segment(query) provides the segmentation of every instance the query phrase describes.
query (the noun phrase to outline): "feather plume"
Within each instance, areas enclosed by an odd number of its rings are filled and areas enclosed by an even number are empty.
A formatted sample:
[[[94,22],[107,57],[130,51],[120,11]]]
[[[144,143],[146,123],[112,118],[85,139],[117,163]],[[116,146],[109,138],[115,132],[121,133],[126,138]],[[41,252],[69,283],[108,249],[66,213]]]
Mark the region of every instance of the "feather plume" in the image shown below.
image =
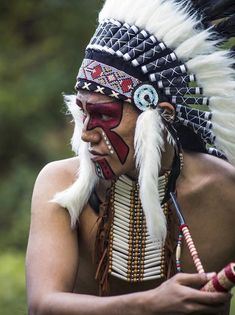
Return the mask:
[[[138,117],[135,133],[135,149],[136,163],[139,173],[140,197],[145,215],[148,229],[150,235],[154,241],[164,241],[166,236],[166,219],[160,204],[158,188],[158,180],[161,162],[161,153],[164,148],[163,133],[164,126],[157,109],[155,110],[147,110]]]

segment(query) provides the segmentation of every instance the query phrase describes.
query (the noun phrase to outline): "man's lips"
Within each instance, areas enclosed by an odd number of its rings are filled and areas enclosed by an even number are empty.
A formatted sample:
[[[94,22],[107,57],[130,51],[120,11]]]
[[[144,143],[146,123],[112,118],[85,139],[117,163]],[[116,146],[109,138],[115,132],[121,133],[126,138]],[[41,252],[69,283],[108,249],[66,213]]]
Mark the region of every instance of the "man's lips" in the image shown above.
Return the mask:
[[[89,150],[91,156],[95,158],[96,157],[103,157],[107,156],[107,154],[103,154],[98,152],[94,150]]]

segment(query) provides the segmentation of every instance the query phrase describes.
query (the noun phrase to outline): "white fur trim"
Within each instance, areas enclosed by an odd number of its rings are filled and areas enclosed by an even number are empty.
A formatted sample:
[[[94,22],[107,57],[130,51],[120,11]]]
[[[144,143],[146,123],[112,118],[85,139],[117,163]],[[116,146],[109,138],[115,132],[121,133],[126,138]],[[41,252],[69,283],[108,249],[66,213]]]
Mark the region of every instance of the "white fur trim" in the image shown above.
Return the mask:
[[[161,152],[164,148],[163,132],[164,126],[157,109],[155,110],[147,110],[139,116],[136,124],[135,137],[134,141],[135,145],[135,151],[136,163],[139,173],[140,197],[145,215],[148,229],[150,235],[154,241],[164,241],[166,237],[166,219],[160,204],[158,189],[158,180],[161,164]]]
[[[52,202],[55,202],[69,211],[71,218],[71,226],[74,227],[79,218],[79,216],[84,207],[87,203],[90,196],[95,185],[98,180],[98,178],[95,172],[94,166],[89,156],[88,148],[88,144],[82,141],[79,149],[80,153],[80,165],[78,173],[78,178],[70,187],[63,191],[56,194],[52,200]]]
[[[75,227],[76,223],[83,208],[87,203],[95,184],[99,180],[95,172],[94,166],[90,158],[88,150],[88,144],[82,141],[81,137],[83,122],[83,115],[76,103],[76,95],[67,95],[63,97],[69,111],[72,115],[75,124],[74,131],[71,141],[73,151],[78,155],[79,153],[80,162],[80,166],[78,172],[78,177],[74,183],[70,187],[63,191],[56,194],[52,200],[52,202],[55,202],[69,211],[71,218],[71,223],[72,227]]]
[[[71,139],[72,150],[74,151],[77,156],[79,152],[79,148],[81,140],[81,136],[83,124],[83,115],[81,111],[76,103],[76,95],[64,95],[64,100],[70,114],[72,115],[75,126],[74,125],[74,130],[73,135]]]

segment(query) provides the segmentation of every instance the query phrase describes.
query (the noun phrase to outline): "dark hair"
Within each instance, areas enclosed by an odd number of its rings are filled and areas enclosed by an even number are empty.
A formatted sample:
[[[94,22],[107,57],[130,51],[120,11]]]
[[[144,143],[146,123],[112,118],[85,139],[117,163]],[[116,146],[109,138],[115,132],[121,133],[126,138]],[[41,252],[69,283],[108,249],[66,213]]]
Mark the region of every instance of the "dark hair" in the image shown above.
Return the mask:
[[[202,139],[189,128],[185,126],[181,125],[177,125],[176,127],[178,138],[179,136],[179,140],[183,149],[199,152],[205,153],[207,152],[206,149],[205,144]]]

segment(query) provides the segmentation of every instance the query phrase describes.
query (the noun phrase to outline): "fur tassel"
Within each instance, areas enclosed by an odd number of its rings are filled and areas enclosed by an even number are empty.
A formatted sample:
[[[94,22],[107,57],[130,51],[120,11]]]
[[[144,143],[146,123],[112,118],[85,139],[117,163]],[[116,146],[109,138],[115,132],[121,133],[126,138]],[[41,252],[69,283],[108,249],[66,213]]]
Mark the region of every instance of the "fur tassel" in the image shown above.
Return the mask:
[[[74,124],[75,124],[74,129],[73,135],[71,141],[72,149],[75,153],[77,156],[79,152],[79,148],[81,140],[81,135],[83,124],[83,115],[76,103],[76,95],[64,95],[64,101],[67,107],[69,114],[71,114],[73,118]]]
[[[139,173],[140,197],[145,215],[148,229],[150,235],[154,241],[164,241],[166,237],[166,219],[161,207],[158,190],[158,180],[161,163],[161,152],[164,148],[163,134],[164,126],[157,109],[155,110],[147,110],[141,114],[138,118],[136,126],[134,143],[135,141],[135,151],[136,163]]]
[[[94,166],[89,157],[88,144],[84,142],[81,142],[80,149],[80,167],[78,173],[78,178],[70,187],[65,190],[61,192],[57,193],[51,201],[57,203],[61,206],[69,211],[71,218],[71,224],[72,228],[74,228],[81,212],[88,201],[89,198],[95,185],[98,180],[98,178],[95,172]]]
[[[235,143],[234,139],[235,121],[235,95],[225,98],[216,97],[212,97],[210,101],[210,106],[212,113],[213,132],[216,136],[216,146],[224,151],[230,163],[232,163],[235,167]]]
[[[81,212],[83,208],[87,202],[89,198],[94,186],[98,180],[97,176],[95,172],[93,163],[90,161],[88,149],[88,144],[81,140],[81,135],[83,123],[83,115],[79,108],[76,104],[76,95],[65,95],[64,100],[69,112],[72,114],[75,125],[74,132],[71,141],[73,151],[80,157],[80,167],[78,173],[78,177],[76,181],[70,187],[65,190],[61,192],[57,193],[51,201],[57,203],[61,206],[65,208],[69,211],[71,218],[71,226],[74,228]]]

